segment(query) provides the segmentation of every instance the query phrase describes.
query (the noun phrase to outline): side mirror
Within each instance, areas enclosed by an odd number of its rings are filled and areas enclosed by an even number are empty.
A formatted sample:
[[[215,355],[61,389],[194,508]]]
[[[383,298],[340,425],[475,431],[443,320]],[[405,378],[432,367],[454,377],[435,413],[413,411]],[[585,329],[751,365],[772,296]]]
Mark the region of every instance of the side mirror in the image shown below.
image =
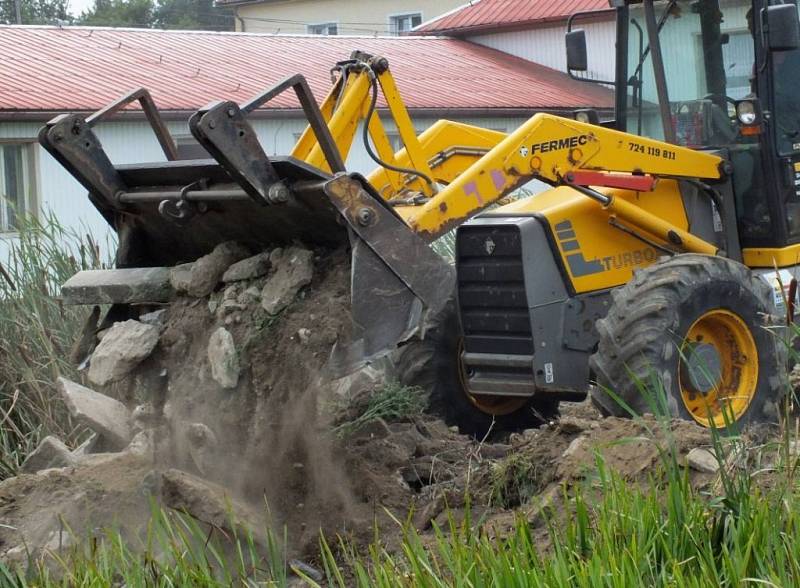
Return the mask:
[[[768,47],[770,51],[786,51],[796,49],[800,46],[800,21],[797,8],[794,3],[769,6],[765,9],[765,15],[767,39]]]
[[[584,29],[575,30],[567,32],[565,36],[567,57],[567,68],[568,72],[576,71],[583,72],[588,70],[588,62],[586,38]]]

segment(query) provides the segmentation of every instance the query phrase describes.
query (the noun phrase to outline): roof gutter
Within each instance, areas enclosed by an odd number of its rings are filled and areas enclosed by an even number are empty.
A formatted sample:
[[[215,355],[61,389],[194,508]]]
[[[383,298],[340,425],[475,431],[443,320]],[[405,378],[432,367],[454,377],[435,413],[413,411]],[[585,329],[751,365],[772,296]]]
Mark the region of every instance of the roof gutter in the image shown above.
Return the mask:
[[[528,118],[537,113],[543,112],[559,115],[568,115],[577,109],[591,108],[586,105],[562,106],[519,108],[409,108],[409,113],[418,118],[520,118]],[[0,110],[0,122],[33,122],[44,123],[65,112],[90,115],[95,110],[65,110]],[[305,118],[303,110],[299,108],[257,110],[248,116],[252,118],[266,120],[279,120]],[[161,110],[160,114],[164,120],[174,122],[187,122],[189,117],[194,114],[195,110]],[[144,121],[145,117],[142,111],[126,111],[115,113],[106,120],[122,122],[129,121]],[[596,107],[601,116],[613,114],[613,107]],[[380,114],[389,114],[388,109],[378,108]]]

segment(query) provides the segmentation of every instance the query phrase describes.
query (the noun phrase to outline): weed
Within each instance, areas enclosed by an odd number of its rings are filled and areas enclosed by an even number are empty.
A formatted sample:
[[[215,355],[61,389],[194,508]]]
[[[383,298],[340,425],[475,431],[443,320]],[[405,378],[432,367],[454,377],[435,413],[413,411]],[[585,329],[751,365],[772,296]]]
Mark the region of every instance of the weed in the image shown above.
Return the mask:
[[[509,455],[494,466],[491,473],[491,503],[502,508],[512,508],[526,504],[530,499],[541,491],[548,480],[543,479],[544,468],[533,456],[523,453]]]
[[[422,414],[427,405],[427,399],[423,390],[415,386],[403,386],[396,382],[389,382],[369,398],[365,408],[361,414],[355,418],[341,424],[334,428],[335,434],[341,437],[345,437],[355,432],[370,422],[380,418],[390,421],[395,421]]]

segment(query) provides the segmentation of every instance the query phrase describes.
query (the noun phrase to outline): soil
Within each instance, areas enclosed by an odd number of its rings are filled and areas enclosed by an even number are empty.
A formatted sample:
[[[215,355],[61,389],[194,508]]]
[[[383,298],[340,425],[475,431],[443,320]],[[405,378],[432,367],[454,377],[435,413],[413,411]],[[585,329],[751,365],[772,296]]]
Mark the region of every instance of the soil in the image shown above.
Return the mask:
[[[348,334],[349,264],[345,251],[316,251],[313,280],[278,317],[269,316],[256,301],[231,306],[232,312],[222,312],[225,294],[220,288],[210,299],[183,297],[168,306],[157,351],[123,382],[99,391],[118,397],[132,409],[147,402],[154,407],[152,451],[90,455],[76,466],[26,475],[0,482],[0,560],[24,562],[26,550],[35,555],[64,548],[64,528],[79,536],[114,525],[132,536],[143,529],[153,497],[168,506],[179,504],[204,523],[202,502],[224,494],[264,517],[250,516],[246,523],[258,529],[265,522],[287,529],[290,556],[317,563],[319,532],[347,537],[358,547],[372,542],[376,523],[388,548],[398,545],[402,532],[389,514],[403,521],[410,510],[414,526],[432,536],[432,522],[443,525],[447,516],[463,517],[467,491],[470,495],[472,512],[495,535],[509,532],[520,512],[535,525],[543,501],[558,503],[564,489],[595,478],[598,458],[630,483],[646,483],[659,473],[659,451],[675,451],[681,461],[692,448],[709,446],[709,432],[690,422],[675,421],[665,430],[653,417],[638,421],[602,417],[587,403],[563,403],[560,418],[542,427],[483,442],[459,434],[432,414],[392,422],[374,421],[343,439],[333,433],[332,425],[354,412],[352,407],[383,382],[353,378],[346,387],[326,379],[324,367],[333,345]],[[242,368],[236,388],[226,389],[212,380],[207,351],[210,334],[222,325],[232,333]],[[160,484],[167,471],[172,479],[186,474],[195,486],[207,483],[206,491],[175,498],[174,483],[167,497]],[[263,286],[264,277],[232,287],[228,300],[250,288]],[[715,476],[689,470],[693,485],[708,485]],[[544,550],[548,547],[546,530],[542,524],[536,537]]]

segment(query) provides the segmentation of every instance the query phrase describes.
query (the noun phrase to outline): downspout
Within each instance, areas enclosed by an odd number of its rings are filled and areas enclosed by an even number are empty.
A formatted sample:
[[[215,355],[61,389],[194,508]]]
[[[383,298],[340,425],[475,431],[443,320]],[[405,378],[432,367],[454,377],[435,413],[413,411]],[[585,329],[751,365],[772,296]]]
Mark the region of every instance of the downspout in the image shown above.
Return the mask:
[[[238,6],[234,6],[234,17],[239,23],[240,28],[239,32],[246,32],[245,21],[246,20],[239,15]]]

